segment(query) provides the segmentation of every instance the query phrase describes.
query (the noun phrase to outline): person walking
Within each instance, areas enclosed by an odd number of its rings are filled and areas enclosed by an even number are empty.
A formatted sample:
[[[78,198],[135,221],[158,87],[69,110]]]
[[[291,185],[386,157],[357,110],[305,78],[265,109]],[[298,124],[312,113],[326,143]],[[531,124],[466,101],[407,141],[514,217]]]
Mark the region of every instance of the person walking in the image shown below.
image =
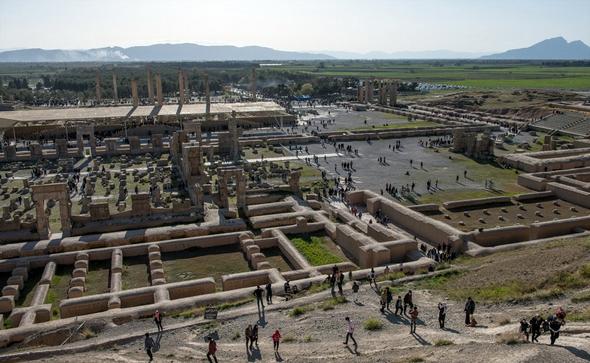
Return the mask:
[[[340,272],[339,271],[338,278],[338,282],[337,282],[339,293],[342,297],[343,293],[343,287],[344,277],[344,273]]]
[[[520,333],[524,335],[526,339],[527,343],[529,340],[529,327],[530,325],[526,318],[522,318],[520,322]]]
[[[156,310],[154,314],[154,321],[157,327],[158,331],[158,332],[163,331],[162,322],[162,317],[160,312],[158,311],[160,310]]]
[[[541,318],[539,314],[536,314],[530,321],[531,342],[531,343],[535,342],[539,343],[537,338],[541,335],[541,327],[543,323],[543,319]]]
[[[413,307],[413,300],[412,291],[410,290],[404,295],[403,304],[403,313],[406,314],[407,308],[409,306],[411,310]]]
[[[358,303],[358,298],[359,286],[357,282],[358,281],[354,281],[353,283],[352,290],[354,298],[354,302],[357,303]]]
[[[258,348],[258,326],[256,323],[251,330],[250,341],[250,348],[251,350],[254,343]]]
[[[560,330],[562,326],[562,322],[559,318],[555,317],[549,322],[550,339],[551,345],[555,345],[554,344],[559,337]]]
[[[472,317],[474,313],[475,309],[475,303],[471,297],[468,297],[467,301],[466,301],[464,310],[465,312],[465,325],[467,326],[471,325]]]
[[[380,312],[383,313],[387,303],[387,294],[385,290],[384,288],[380,296],[380,306],[381,304]]]
[[[356,351],[357,345],[358,347],[356,340],[355,340],[353,335],[354,333],[354,327],[352,322],[350,318],[349,317],[345,317],[345,321],[347,322],[347,330],[346,339],[344,343],[345,345],[349,345],[348,344],[349,337],[351,339],[354,345]]]
[[[245,330],[245,334],[244,332],[246,343],[246,348],[249,349],[249,346],[250,338],[252,334],[252,326],[250,323]]]
[[[392,301],[393,298],[392,293],[389,287],[386,287],[385,292],[386,290],[386,309],[389,310],[390,310],[390,305]]]
[[[150,363],[153,359],[152,349],[154,348],[155,344],[154,340],[150,337],[149,333],[145,333],[144,345],[144,349],[145,349],[150,361]]]
[[[377,288],[376,279],[375,280],[376,276],[375,273],[374,268],[371,268],[369,275],[370,286],[373,286],[374,283],[375,287],[376,288]]]
[[[444,329],[445,327],[445,322],[447,309],[447,305],[445,303],[441,302],[439,302],[438,305],[438,318],[440,329]]]
[[[253,294],[256,298],[257,302],[257,306],[260,311],[260,308],[264,309],[263,296],[263,288],[262,290],[258,284],[256,288],[253,293]]]
[[[268,305],[272,304],[272,297],[273,293],[272,291],[272,287],[271,283],[268,283],[266,286],[266,300]]]
[[[401,314],[403,311],[403,307],[401,295],[400,297],[399,295],[396,301],[395,307],[396,307],[395,311],[395,315]]]
[[[411,334],[415,334],[416,332],[416,324],[418,316],[418,310],[417,306],[415,306],[411,309],[410,314],[411,321],[410,326],[411,331],[410,332]]]
[[[273,345],[275,353],[278,353],[281,336],[281,335],[278,329],[272,334]]]
[[[215,362],[216,363],[218,363],[218,361],[216,357],[217,345],[215,341],[212,337],[208,337],[208,349],[207,358],[210,363],[214,363],[213,362],[211,358],[212,356]]]

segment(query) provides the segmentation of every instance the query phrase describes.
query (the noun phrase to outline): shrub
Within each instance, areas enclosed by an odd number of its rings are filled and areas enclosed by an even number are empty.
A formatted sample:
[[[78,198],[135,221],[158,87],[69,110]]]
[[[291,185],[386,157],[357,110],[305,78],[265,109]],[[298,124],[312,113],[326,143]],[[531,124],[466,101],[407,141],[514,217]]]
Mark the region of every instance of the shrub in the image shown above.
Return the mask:
[[[349,301],[343,296],[338,296],[325,301],[320,305],[321,309],[325,311],[329,310],[333,310],[336,306],[336,305],[343,304],[347,303]]]
[[[439,346],[446,346],[453,345],[454,343],[453,341],[444,339],[440,339],[435,341],[434,345],[438,347]]]
[[[373,331],[382,329],[383,325],[382,321],[376,318],[370,318],[366,320],[365,320],[363,324],[365,330]]]
[[[509,318],[505,318],[503,319],[499,322],[500,327],[501,326],[507,325],[511,323],[511,320]]]
[[[309,311],[313,310],[311,306],[307,305],[302,305],[304,306],[298,306],[292,309],[288,314],[291,317],[296,317],[304,314]]]
[[[306,335],[303,340],[304,343],[308,343],[313,341],[312,337],[310,335]]]
[[[525,339],[524,341],[522,337],[518,332],[507,332],[499,334],[496,338],[496,342],[500,344],[512,345],[525,343]]]
[[[291,343],[296,342],[296,341],[295,337],[294,337],[290,335],[286,335],[282,338],[282,342],[285,343]]]

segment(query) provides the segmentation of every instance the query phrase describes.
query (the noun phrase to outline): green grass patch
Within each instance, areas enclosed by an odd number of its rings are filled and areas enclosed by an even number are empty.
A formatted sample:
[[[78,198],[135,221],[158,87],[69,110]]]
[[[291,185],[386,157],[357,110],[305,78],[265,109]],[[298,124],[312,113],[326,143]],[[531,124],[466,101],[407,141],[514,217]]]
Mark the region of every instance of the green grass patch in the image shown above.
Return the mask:
[[[567,321],[580,322],[585,322],[590,321],[590,307],[586,307],[579,310],[575,310],[567,313],[566,319]]]
[[[372,331],[381,330],[383,327],[383,323],[380,319],[376,318],[368,318],[363,322],[363,326],[365,330]]]
[[[328,242],[323,237],[311,236],[307,236],[303,237],[292,238],[291,241],[297,249],[308,261],[311,265],[316,266],[339,263],[340,262],[344,262],[344,260],[330,251],[327,245]]]
[[[338,296],[329,299],[325,301],[320,304],[320,308],[325,311],[329,310],[333,310],[337,305],[348,303],[348,300],[343,296]]]
[[[454,344],[454,342],[450,340],[443,339],[439,339],[434,342],[434,345],[438,347],[443,346],[455,345]]]
[[[302,305],[294,308],[288,312],[288,316],[293,317],[297,317],[302,315],[315,309],[314,308],[312,305]]]

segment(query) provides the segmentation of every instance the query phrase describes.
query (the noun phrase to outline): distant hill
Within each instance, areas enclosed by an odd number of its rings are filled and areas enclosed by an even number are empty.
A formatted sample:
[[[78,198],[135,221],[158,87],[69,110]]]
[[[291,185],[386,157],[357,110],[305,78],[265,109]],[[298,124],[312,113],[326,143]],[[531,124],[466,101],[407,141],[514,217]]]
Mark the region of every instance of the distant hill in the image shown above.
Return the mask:
[[[63,50],[59,49],[47,50],[38,48],[15,50],[0,52],[0,62],[56,62],[129,61],[224,61],[273,60],[277,61],[296,60],[334,59],[334,57],[323,54],[283,51],[270,48],[255,46],[238,47],[232,46],[206,46],[188,43],[181,44],[159,44],[144,46],[138,46],[126,48],[112,47],[83,50]]]
[[[556,38],[546,39],[527,48],[514,49],[501,53],[484,56],[480,59],[505,60],[586,60],[590,59],[590,47],[579,40],[569,42],[562,37],[554,37]]]
[[[388,52],[380,52],[376,51],[364,53],[333,51],[322,51],[322,53],[341,59],[367,59],[384,60],[407,59],[470,59],[479,57],[488,53],[479,52],[481,53],[469,52],[459,52],[447,50],[434,50],[430,51],[405,51],[386,53]]]

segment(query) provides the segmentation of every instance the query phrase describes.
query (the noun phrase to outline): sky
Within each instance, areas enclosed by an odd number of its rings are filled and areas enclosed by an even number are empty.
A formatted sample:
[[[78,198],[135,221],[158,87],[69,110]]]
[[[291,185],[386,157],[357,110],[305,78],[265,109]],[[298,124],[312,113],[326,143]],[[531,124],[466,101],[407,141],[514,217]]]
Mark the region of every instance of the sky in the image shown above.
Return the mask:
[[[581,40],[590,45],[590,0],[232,0],[14,0],[0,0],[0,49],[42,48],[47,49],[84,49],[111,46],[127,46],[187,42],[207,45],[264,46],[282,50],[303,51],[319,51],[323,50],[357,52],[381,51],[386,52],[436,50],[442,49],[467,52],[488,52],[528,46],[546,38],[562,36],[569,40]]]

